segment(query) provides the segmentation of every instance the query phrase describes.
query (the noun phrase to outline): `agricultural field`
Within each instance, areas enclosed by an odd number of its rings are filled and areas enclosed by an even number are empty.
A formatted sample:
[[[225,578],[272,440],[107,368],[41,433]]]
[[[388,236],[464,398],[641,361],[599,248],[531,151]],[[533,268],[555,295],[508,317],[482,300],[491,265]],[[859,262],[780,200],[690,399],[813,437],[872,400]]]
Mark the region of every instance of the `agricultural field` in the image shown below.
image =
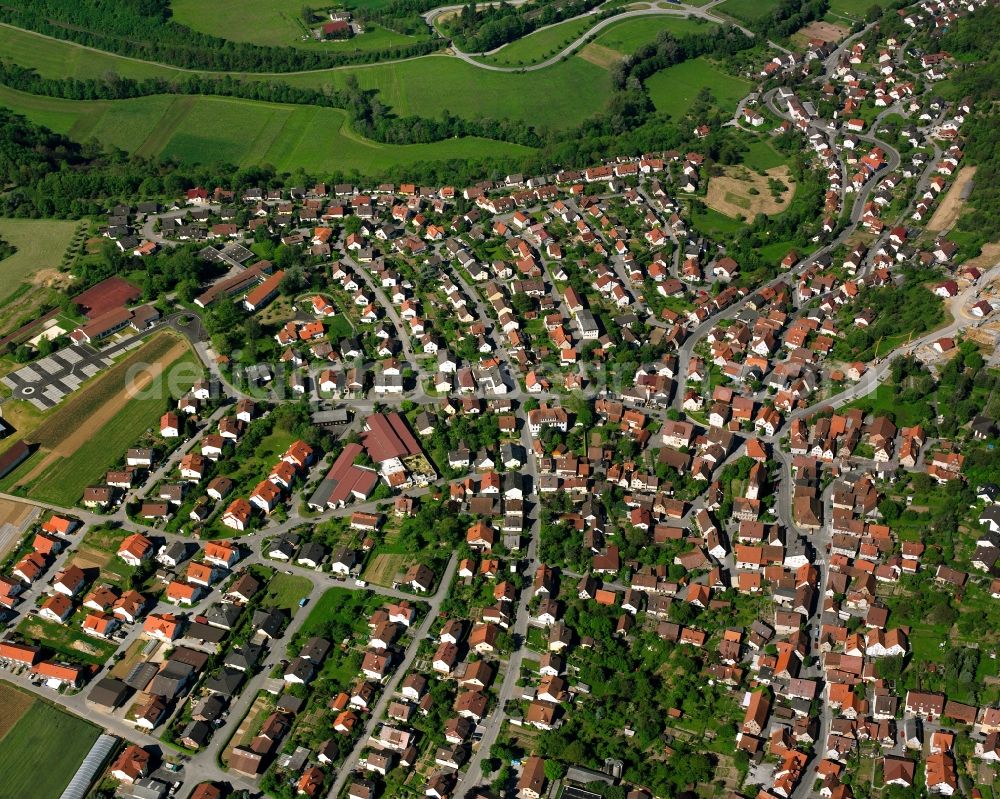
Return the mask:
[[[0,773],[4,776],[0,782],[0,799],[57,799],[100,734],[99,728],[48,703],[24,693],[7,683],[0,681],[0,705],[5,709],[0,725]],[[49,755],[54,752],[59,754],[55,757]]]
[[[413,555],[409,555],[398,553],[381,552],[373,557],[363,573],[363,579],[377,585],[392,586],[396,577],[407,570],[418,559]]]
[[[573,126],[604,107],[611,79],[604,69],[576,56],[539,71],[525,74],[489,72],[447,55],[437,54],[400,62],[286,74],[231,74],[249,80],[280,80],[290,85],[311,88],[342,87],[348,75],[356,76],[361,88],[379,90],[381,100],[399,115],[439,116],[443,110],[477,120],[484,117],[521,119],[543,127],[562,128]],[[327,166],[351,168],[360,157],[385,167],[438,158],[465,158],[511,146],[490,141],[464,139],[429,145],[383,146],[360,138],[328,114],[340,113],[332,109],[298,109],[325,112],[308,131],[308,118],[297,118],[273,147],[272,162],[298,164],[312,145]],[[22,94],[0,86],[0,102],[39,123],[72,136],[91,134],[124,149],[141,147],[135,140],[139,131],[117,131],[118,111],[107,115],[109,107],[139,106],[135,116],[145,132],[143,139],[157,129],[167,129],[170,117],[183,109],[169,109],[170,97],[142,98],[124,101],[72,101]],[[73,43],[58,41],[0,25],[0,51],[22,66],[34,68],[44,77],[100,78],[112,71],[124,77],[177,79],[197,72],[88,50]],[[250,121],[240,123],[248,127],[261,124],[253,107],[270,108],[269,104],[243,101]],[[301,145],[308,132],[320,136],[320,142]],[[244,130],[241,139],[256,138],[260,129]],[[201,97],[192,99],[236,103],[240,101]],[[188,131],[182,118],[174,130]],[[295,152],[282,160],[286,148],[295,148]],[[142,107],[155,101],[158,108]]]
[[[349,40],[317,42],[311,38],[303,39],[310,32],[302,16],[303,3],[299,0],[270,0],[247,3],[240,0],[221,0],[207,5],[199,0],[172,0],[171,7],[174,20],[194,30],[238,42],[246,42],[271,46],[291,46],[328,49],[335,52],[348,52],[356,50],[376,50],[412,43],[421,39],[370,25],[364,33]]]
[[[288,76],[287,82],[293,85],[324,86],[333,78],[335,85],[342,85],[349,73],[355,75],[361,88],[378,90],[382,101],[400,115],[438,116],[446,110],[455,115],[470,118],[506,118],[524,120],[541,127],[561,129],[577,124],[605,106],[611,83],[607,71],[575,56],[538,71],[522,74],[487,71],[448,56],[432,55],[404,62],[376,64],[352,69]]]
[[[74,221],[53,220],[0,219],[0,238],[17,248],[14,254],[0,261],[0,304],[2,304],[24,284],[45,285],[61,281],[62,277],[57,271],[60,261],[73,239],[78,223]]]
[[[707,87],[713,94],[715,105],[724,113],[732,113],[740,99],[745,96],[751,85],[748,81],[726,74],[702,56],[662,70],[649,78],[646,83],[650,96],[657,110],[668,114],[675,119],[682,118],[700,91]]]
[[[485,63],[503,66],[523,66],[537,63],[556,54],[592,27],[596,23],[592,17],[586,17],[582,19],[572,19],[543,28],[506,45],[493,52],[477,59]]]
[[[242,165],[269,163],[281,170],[387,170],[420,161],[456,158],[473,159],[494,153],[525,154],[531,150],[514,144],[470,137],[452,141],[409,145],[385,145],[359,137],[348,128],[346,113],[338,109],[284,105],[202,96],[156,96],[117,101],[76,101],[36,96],[0,88],[0,102],[36,122],[80,141],[93,137],[103,144],[148,156],[168,156],[187,163],[227,162]]]
[[[660,32],[666,31],[678,37],[693,34],[703,34],[714,30],[716,26],[701,19],[664,16],[663,15],[627,19],[613,25],[601,32],[595,40],[595,44],[614,50],[624,55],[633,53],[639,48],[656,40]]]
[[[86,48],[74,43],[57,40],[32,32],[0,24],[0,50],[6,58],[25,67],[33,68],[43,77],[103,78],[110,73],[137,79],[158,77],[173,79],[192,73],[192,71],[172,66],[138,60]]]
[[[56,409],[33,431],[21,431],[25,438],[39,446],[38,451],[4,481],[7,485],[23,487],[28,496],[62,505],[72,505],[77,501],[87,485],[97,481],[146,430],[154,424],[166,405],[167,390],[150,392],[151,396],[128,397],[126,381],[132,366],[141,363],[149,364],[146,381],[159,381],[166,370],[185,366],[175,390],[180,390],[192,383],[199,371],[198,362],[185,344],[169,334],[155,338],[103,375],[87,389]]]

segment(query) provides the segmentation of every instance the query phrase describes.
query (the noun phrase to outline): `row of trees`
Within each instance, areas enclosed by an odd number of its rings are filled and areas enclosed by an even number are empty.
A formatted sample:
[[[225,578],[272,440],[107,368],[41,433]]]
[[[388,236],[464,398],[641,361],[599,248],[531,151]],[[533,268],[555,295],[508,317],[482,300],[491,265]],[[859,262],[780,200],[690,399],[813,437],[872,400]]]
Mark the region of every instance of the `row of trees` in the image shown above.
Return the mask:
[[[460,14],[448,21],[446,30],[462,50],[473,52],[486,52],[523,37],[541,27],[557,23],[583,14],[600,4],[600,0],[573,0],[563,3],[558,3],[551,0],[534,0],[519,6],[514,6],[506,2],[479,8],[473,1],[465,5]]]
[[[531,147],[540,147],[544,139],[533,127],[523,121],[482,119],[472,120],[454,116],[446,111],[437,119],[416,116],[398,117],[379,100],[376,91],[361,89],[355,76],[348,76],[343,90],[331,89],[325,91],[291,86],[282,82],[243,81],[230,76],[215,78],[194,75],[180,80],[169,81],[163,78],[133,79],[113,75],[104,79],[44,78],[35,71],[7,61],[0,61],[0,83],[22,92],[74,100],[117,100],[163,94],[226,96],[265,102],[318,106],[347,110],[353,129],[369,138],[389,144],[425,143],[463,136],[477,136],[512,142]]]
[[[229,40],[196,31],[172,20],[169,0],[137,0],[127,3],[108,3],[101,0],[10,0],[0,6],[0,21],[39,32],[49,36],[132,57],[194,69],[258,72],[288,72],[399,59],[428,54],[440,48],[441,40],[436,37],[386,48],[382,50],[338,52],[321,49],[265,46]]]

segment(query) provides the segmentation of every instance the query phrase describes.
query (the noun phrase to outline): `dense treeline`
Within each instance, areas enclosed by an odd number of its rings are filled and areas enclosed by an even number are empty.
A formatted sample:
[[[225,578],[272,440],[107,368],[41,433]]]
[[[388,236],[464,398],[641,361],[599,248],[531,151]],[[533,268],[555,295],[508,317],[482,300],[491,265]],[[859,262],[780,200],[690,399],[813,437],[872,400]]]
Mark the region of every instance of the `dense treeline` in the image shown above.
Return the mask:
[[[640,48],[614,65],[611,70],[612,84],[617,91],[627,91],[631,80],[633,89],[657,72],[687,60],[710,54],[720,57],[730,56],[753,46],[753,40],[736,28],[728,26],[720,31],[702,34],[690,34],[679,38],[666,31],[660,32],[655,41]]]
[[[602,0],[574,0],[570,2],[558,3],[548,0],[534,0],[516,7],[506,2],[480,8],[473,2],[466,3],[460,14],[445,23],[445,29],[461,50],[468,52],[486,52],[521,38],[541,27],[573,18],[585,13],[601,4]]]
[[[427,32],[427,25],[423,18],[422,14],[441,5],[441,0],[393,0],[376,8],[368,8],[363,5],[358,5],[352,0],[348,0],[347,7],[362,20],[378,23],[384,27],[409,35],[423,34]]]
[[[75,100],[109,99],[117,100],[162,94],[211,95],[278,103],[309,105],[347,110],[353,128],[364,136],[383,143],[398,144],[426,143],[461,136],[478,136],[536,147],[542,145],[542,139],[532,126],[520,121],[483,119],[471,120],[445,114],[437,120],[415,116],[397,118],[378,98],[376,92],[361,90],[354,75],[348,77],[343,90],[331,89],[327,91],[289,86],[283,82],[242,81],[230,76],[215,78],[193,75],[180,80],[169,81],[161,78],[137,80],[113,75],[105,79],[43,78],[33,70],[0,60],[0,83],[23,92]]]
[[[767,15],[757,20],[748,27],[761,37],[774,40],[788,37],[812,21],[823,19],[829,8],[829,0],[809,0],[805,3],[800,0],[783,0]]]
[[[372,51],[332,52],[317,48],[272,47],[232,41],[195,31],[170,19],[169,0],[133,0],[127,3],[110,3],[99,0],[6,0],[0,7],[0,21],[39,32],[49,36],[132,57],[189,68],[220,71],[283,72],[319,69],[352,64],[369,63],[424,55],[438,50],[443,42],[438,38]]]
[[[0,188],[12,185],[26,185],[34,183],[63,164],[72,165],[84,161],[80,145],[63,136],[31,124],[23,117],[0,105]]]
[[[992,101],[1000,99],[1000,50],[995,46],[1000,36],[1000,7],[992,5],[978,9],[972,14],[963,18],[940,38],[940,47],[960,60],[949,81],[957,97],[970,96],[978,99]]]

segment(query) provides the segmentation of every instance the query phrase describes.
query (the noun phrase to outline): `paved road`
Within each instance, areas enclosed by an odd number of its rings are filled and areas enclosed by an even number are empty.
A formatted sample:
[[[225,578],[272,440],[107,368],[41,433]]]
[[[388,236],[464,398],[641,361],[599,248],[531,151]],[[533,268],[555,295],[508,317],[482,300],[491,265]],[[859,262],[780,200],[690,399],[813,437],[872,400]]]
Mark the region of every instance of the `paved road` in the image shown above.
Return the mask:
[[[728,25],[753,38],[754,33],[730,19],[723,19],[711,13],[711,9],[723,0],[715,0],[704,6],[693,6],[665,1],[661,3],[653,4],[650,8],[623,12],[598,22],[557,53],[541,62],[527,66],[507,67],[491,64],[478,60],[483,57],[501,53],[506,45],[478,54],[472,54],[461,51],[452,43],[451,50],[454,56],[473,66],[490,71],[516,73],[537,71],[553,65],[572,53],[589,39],[606,28],[626,19],[660,15],[700,19],[720,25]],[[424,14],[424,19],[436,30],[436,22],[442,16],[460,11],[464,6],[457,5],[437,8]],[[572,19],[581,19],[601,13],[600,7]],[[525,0],[521,0],[510,5],[518,5]]]
[[[369,740],[378,724],[382,722],[385,711],[389,703],[394,697],[398,686],[404,675],[410,668],[422,641],[427,638],[430,628],[437,617],[442,603],[448,592],[457,567],[458,559],[457,554],[453,554],[449,561],[434,595],[428,601],[429,609],[425,617],[412,636],[401,661],[384,687],[380,697],[365,723],[365,727],[355,746],[340,769],[328,795],[332,799],[337,799],[340,793],[364,749],[369,745]]]

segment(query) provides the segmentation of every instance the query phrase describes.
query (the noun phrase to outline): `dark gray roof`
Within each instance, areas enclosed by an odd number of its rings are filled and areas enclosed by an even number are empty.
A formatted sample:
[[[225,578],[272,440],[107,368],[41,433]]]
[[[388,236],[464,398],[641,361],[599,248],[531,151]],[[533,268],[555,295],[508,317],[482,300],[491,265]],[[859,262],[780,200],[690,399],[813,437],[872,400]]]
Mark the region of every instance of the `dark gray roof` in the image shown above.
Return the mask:
[[[231,697],[236,694],[243,682],[245,675],[242,671],[223,668],[217,677],[212,677],[206,680],[204,684],[205,690],[227,697]]]
[[[150,662],[143,662],[135,665],[130,672],[124,681],[126,685],[140,691],[144,691],[152,679],[156,676],[158,669],[158,665]]]
[[[121,680],[109,677],[105,677],[99,681],[89,693],[87,699],[93,703],[105,708],[116,708],[123,704],[132,693],[132,689]]]

